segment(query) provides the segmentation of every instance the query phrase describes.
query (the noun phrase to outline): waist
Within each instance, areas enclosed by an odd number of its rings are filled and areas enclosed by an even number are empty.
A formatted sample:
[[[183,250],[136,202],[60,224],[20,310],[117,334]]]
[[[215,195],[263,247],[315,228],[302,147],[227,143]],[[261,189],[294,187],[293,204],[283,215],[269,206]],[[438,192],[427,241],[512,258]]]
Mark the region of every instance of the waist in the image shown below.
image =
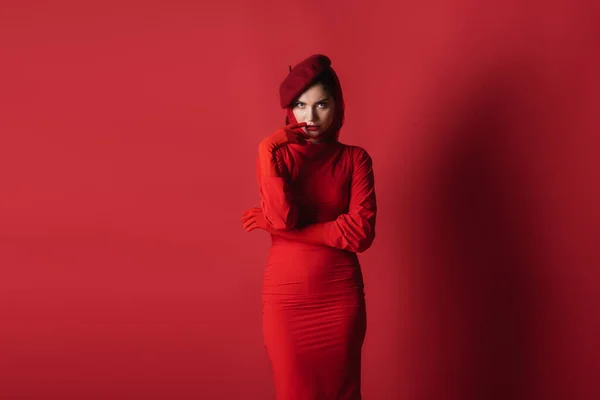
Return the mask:
[[[359,262],[356,253],[344,250],[334,248],[322,245],[313,244],[290,240],[275,236],[273,236],[269,254],[269,262],[288,262],[307,263],[316,262],[324,264],[339,264],[359,266]]]
[[[264,277],[263,293],[337,293],[362,291],[363,285],[363,279],[357,255],[347,251],[324,246],[304,243],[277,238],[281,240],[274,240],[270,250]]]

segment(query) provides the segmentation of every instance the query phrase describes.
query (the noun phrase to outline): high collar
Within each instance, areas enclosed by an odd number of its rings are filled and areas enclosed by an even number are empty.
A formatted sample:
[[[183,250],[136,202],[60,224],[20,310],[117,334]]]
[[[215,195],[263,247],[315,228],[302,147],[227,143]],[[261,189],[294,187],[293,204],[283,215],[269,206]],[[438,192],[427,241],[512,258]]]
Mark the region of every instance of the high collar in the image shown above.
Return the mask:
[[[338,148],[341,145],[339,141],[335,140],[331,140],[327,141],[319,142],[316,143],[308,142],[300,144],[290,144],[289,146],[293,151],[298,153],[307,158],[314,158],[326,155]]]

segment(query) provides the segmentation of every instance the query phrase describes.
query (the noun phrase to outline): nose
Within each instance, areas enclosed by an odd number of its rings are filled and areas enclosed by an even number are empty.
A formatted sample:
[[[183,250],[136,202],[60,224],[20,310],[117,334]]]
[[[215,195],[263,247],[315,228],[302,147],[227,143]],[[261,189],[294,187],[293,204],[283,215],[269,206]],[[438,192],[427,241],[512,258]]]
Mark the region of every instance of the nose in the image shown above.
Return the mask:
[[[314,117],[314,111],[311,106],[306,108],[305,121],[308,122],[312,122]]]

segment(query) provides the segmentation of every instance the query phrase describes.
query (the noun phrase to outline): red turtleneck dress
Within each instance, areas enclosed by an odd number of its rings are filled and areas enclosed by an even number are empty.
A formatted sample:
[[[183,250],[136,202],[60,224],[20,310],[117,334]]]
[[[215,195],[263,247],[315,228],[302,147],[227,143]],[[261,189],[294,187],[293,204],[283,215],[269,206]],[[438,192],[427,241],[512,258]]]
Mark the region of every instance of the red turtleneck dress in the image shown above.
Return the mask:
[[[365,250],[372,244],[375,234],[376,201],[371,157],[362,148],[334,142],[314,144],[290,144],[277,151],[278,163],[283,176],[273,177],[258,176],[262,208],[266,218],[271,224],[272,244],[265,270],[263,289],[263,326],[265,345],[271,362],[277,400],[322,400],[361,399],[361,351],[366,329],[366,317],[362,275],[357,253]]]

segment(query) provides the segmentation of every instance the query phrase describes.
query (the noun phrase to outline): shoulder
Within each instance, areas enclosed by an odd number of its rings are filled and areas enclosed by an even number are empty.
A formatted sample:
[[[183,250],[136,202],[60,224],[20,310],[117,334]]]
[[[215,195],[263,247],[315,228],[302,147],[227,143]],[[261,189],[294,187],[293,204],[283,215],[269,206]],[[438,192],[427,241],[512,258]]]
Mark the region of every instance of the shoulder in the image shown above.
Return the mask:
[[[342,144],[343,148],[345,163],[349,168],[353,176],[357,177],[366,176],[373,173],[373,162],[371,157],[367,150],[359,146]]]
[[[359,146],[342,144],[342,145],[347,156],[356,165],[366,164],[371,165],[372,163],[372,159],[370,155],[367,150]]]

